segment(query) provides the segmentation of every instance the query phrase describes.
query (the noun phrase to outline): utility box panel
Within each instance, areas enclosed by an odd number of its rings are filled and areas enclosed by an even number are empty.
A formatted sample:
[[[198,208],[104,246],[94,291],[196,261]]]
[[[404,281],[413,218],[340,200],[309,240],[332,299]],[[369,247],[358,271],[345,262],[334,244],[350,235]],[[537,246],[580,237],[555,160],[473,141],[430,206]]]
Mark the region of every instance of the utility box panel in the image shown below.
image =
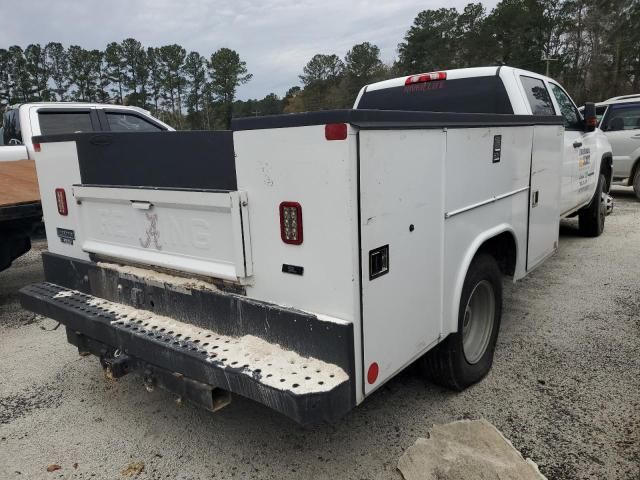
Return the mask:
[[[365,379],[366,394],[418,356],[431,344],[437,342],[441,326],[443,230],[444,226],[443,165],[446,132],[438,130],[365,130],[360,132],[361,231],[364,358],[365,372],[374,361],[380,367],[377,381],[372,385]]]

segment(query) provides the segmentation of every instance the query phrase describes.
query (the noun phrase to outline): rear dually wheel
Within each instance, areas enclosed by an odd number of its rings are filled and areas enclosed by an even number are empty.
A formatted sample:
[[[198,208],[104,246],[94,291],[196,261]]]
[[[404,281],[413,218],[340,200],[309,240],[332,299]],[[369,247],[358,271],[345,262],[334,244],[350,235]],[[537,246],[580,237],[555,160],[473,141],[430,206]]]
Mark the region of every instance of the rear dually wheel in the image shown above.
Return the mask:
[[[460,391],[481,380],[491,369],[501,319],[502,301],[502,277],[496,260],[489,254],[479,253],[471,263],[464,282],[460,302],[458,318],[458,330],[450,335],[421,359],[421,366],[427,378],[443,386]]]

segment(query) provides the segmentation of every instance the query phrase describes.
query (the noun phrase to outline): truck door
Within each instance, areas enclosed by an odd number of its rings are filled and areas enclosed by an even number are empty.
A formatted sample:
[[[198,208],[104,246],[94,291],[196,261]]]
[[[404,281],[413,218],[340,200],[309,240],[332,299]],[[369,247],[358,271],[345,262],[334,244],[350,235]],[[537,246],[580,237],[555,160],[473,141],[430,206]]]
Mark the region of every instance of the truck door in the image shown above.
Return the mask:
[[[0,162],[23,160],[29,159],[27,150],[24,144],[20,122],[19,110],[14,108],[5,112],[0,120]],[[0,165],[0,169],[7,166]]]
[[[361,269],[364,361],[364,390],[367,394],[404,367],[437,340],[441,330],[443,234],[444,223],[443,170],[445,135],[442,130],[380,131],[365,130],[360,132],[360,183],[361,215],[360,219],[361,239]]]
[[[565,134],[564,146],[562,147],[564,152],[560,161],[562,165],[561,172],[561,182],[560,211],[564,213],[576,205],[575,192],[575,184],[577,180],[577,170],[578,160],[577,151],[573,146],[573,139],[575,132],[569,134]],[[521,84],[531,110],[531,114],[536,115],[557,115],[557,111],[551,99],[549,91],[542,78],[534,77],[526,75],[520,75]]]
[[[561,126],[535,126],[533,132],[531,163],[529,217],[526,270],[529,271],[537,266],[557,249],[559,233],[558,222],[560,211],[559,199],[561,188],[562,156],[563,132]]]
[[[69,133],[91,132],[100,130],[100,124],[94,107],[84,106],[47,107],[39,106],[29,107],[29,118],[32,136],[45,135],[51,135]],[[25,144],[30,145],[32,138],[26,139]]]
[[[589,202],[595,190],[598,179],[595,170],[597,160],[591,155],[596,153],[596,134],[592,132],[585,132],[581,115],[568,94],[557,84],[549,82],[550,87],[564,121],[565,130],[564,137],[564,164],[571,164],[574,173],[570,191],[563,189],[561,215],[578,206]]]

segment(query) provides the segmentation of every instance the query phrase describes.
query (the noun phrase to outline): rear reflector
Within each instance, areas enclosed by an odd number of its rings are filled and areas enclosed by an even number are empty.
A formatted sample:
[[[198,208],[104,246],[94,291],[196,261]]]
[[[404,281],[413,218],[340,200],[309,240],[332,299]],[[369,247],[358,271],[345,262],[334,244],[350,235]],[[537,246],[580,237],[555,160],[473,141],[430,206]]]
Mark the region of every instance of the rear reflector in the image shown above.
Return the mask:
[[[280,221],[281,237],[283,242],[288,244],[299,245],[303,242],[303,234],[302,213],[300,204],[296,202],[282,202],[279,207],[280,215]]]
[[[341,123],[337,123],[333,124],[325,124],[325,136],[326,140],[345,140],[347,137],[347,124]]]
[[[35,152],[39,152],[41,151],[41,147],[39,143],[34,143],[33,146]]]
[[[369,384],[374,384],[376,381],[378,377],[379,373],[379,367],[377,363],[373,362],[369,367],[367,374],[367,380]]]
[[[65,190],[61,188],[57,188],[55,191],[57,206],[58,212],[60,215],[67,216],[68,214],[68,210]]]
[[[447,76],[446,72],[430,72],[428,73],[424,73],[410,76],[405,80],[405,85],[409,85],[426,82],[442,80],[446,80]]]

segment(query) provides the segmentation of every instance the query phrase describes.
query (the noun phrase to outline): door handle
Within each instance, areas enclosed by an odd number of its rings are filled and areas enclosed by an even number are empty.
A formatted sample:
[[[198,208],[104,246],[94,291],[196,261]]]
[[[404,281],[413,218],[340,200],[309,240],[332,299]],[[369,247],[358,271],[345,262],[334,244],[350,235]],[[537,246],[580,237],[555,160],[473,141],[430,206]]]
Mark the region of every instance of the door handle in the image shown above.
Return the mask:
[[[582,146],[582,142],[578,141],[576,141],[573,143],[573,147],[576,148],[578,148]]]
[[[640,134],[636,134],[631,137],[631,138],[636,139],[640,139]]]
[[[149,210],[153,205],[152,203],[145,201],[135,201],[131,200],[131,206],[136,209],[145,210]]]

